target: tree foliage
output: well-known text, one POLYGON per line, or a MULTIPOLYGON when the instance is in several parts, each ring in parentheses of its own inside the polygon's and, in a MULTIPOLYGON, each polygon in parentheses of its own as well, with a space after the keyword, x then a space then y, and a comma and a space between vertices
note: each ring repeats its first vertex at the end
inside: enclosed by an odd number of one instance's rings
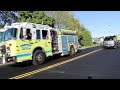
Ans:
POLYGON ((82 41, 81 42, 83 46, 88 46, 92 45, 92 39, 90 31, 86 30, 82 31, 80 36, 82 37, 82 41))
POLYGON ((0 11, 0 28, 2 28, 6 25, 10 25, 12 23, 17 21, 17 17, 15 13, 17 12, 15 11, 0 11))
POLYGON ((17 11, 19 12, 11 11, 0 11, 0 26, 1 28, 5 26, 6 24, 10 25, 12 23, 17 21, 20 22, 27 22, 41 24, 48 25, 53 27, 55 25, 53 24, 58 24, 58 28, 61 28, 73 30, 77 32, 78 36, 78 38, 82 38, 82 44, 85 45, 90 45, 92 44, 92 40, 91 33, 87 30, 89 29, 84 28, 86 27, 82 25, 78 19, 74 18, 74 14, 73 11, 17 11), (15 14, 17 13, 18 15, 15 14))
POLYGON ((75 19, 74 16, 73 12, 71 11, 44 11, 45 13, 46 14, 54 18, 55 19, 55 23, 59 24, 58 25, 58 28, 62 28, 67 29, 74 30, 78 32, 80 32, 80 24, 79 20, 75 19))
POLYGON ((82 25, 81 25, 79 20, 75 18, 74 19, 74 15, 73 12, 69 11, 45 11, 45 15, 46 14, 54 18, 56 23, 57 23, 59 28, 61 28, 73 30, 77 32, 78 36, 78 38, 82 38, 82 44, 85 45, 91 45, 92 43, 92 38, 90 32, 82 25))
POLYGON ((18 12, 19 16, 19 21, 22 22, 27 22, 40 24, 52 26, 53 28, 55 21, 52 17, 50 17, 43 13, 45 12, 41 11, 20 11, 18 12))
POLYGON ((55 22, 58 26, 58 28, 67 28, 67 24, 69 23, 67 23, 71 15, 72 16, 73 15, 71 11, 71 14, 70 11, 44 11, 46 15, 53 17, 55 20, 55 22))

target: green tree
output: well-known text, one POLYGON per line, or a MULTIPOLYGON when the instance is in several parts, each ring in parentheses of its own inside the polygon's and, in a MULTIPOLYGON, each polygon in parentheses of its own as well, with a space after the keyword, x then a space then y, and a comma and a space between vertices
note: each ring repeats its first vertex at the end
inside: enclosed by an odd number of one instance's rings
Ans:
POLYGON ((17 18, 16 11, 0 11, 0 28, 2 28, 6 25, 10 25, 12 23, 17 21, 17 18))
POLYGON ((67 25, 69 21, 69 20, 71 17, 72 15, 73 17, 73 12, 69 11, 44 11, 46 15, 53 17, 55 19, 55 23, 58 24, 58 28, 61 28, 68 29, 67 26, 69 25, 67 25))
POLYGON ((69 11, 19 11, 20 19, 20 21, 24 21, 25 23, 25 21, 35 23, 37 23, 42 24, 40 23, 51 25, 49 26, 53 26, 55 22, 56 23, 58 24, 58 28, 61 28, 73 30, 77 32, 78 36, 78 38, 82 38, 81 37, 83 38, 82 43, 82 44, 86 46, 87 45, 91 45, 92 43, 91 33, 82 25, 81 25, 79 20, 75 18, 74 19, 74 15, 73 12, 69 11))
POLYGON ((59 24, 58 25, 58 28, 61 28, 73 30, 77 31, 77 33, 80 33, 80 24, 79 20, 75 19, 74 16, 73 11, 44 11, 46 15, 53 17, 55 19, 55 23, 59 24))
POLYGON ((82 41, 81 42, 83 46, 88 46, 92 45, 92 39, 90 31, 86 30, 84 30, 83 32, 82 30, 80 37, 82 37, 82 41))
POLYGON ((77 32, 78 38, 83 38, 82 43, 84 45, 91 45, 92 43, 91 33, 82 25, 81 25, 79 20, 75 18, 74 19, 74 15, 73 12, 69 11, 44 11, 45 13, 46 14, 54 18, 56 23, 58 23, 59 28, 61 28, 73 30, 77 32))
POLYGON ((19 14, 19 18, 18 21, 23 22, 27 22, 40 24, 52 26, 53 28, 55 21, 52 17, 47 16, 43 11, 19 11, 18 14, 19 14))

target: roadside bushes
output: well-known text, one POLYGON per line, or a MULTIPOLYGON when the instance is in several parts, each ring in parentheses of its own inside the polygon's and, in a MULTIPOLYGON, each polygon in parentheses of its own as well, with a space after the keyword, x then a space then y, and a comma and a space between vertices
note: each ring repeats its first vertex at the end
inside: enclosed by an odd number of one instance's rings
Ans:
POLYGON ((91 31, 85 30, 83 31, 82 31, 80 36, 82 37, 81 44, 82 42, 82 46, 91 46, 92 44, 92 38, 90 32, 91 31))

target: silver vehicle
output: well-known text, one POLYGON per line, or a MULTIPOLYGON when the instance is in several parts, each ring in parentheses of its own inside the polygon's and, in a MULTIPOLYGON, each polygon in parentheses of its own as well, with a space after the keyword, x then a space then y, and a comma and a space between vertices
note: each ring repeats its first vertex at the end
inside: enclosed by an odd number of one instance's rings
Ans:
POLYGON ((116 36, 108 36, 104 38, 103 45, 104 48, 116 48, 117 46, 118 41, 117 40, 116 36))

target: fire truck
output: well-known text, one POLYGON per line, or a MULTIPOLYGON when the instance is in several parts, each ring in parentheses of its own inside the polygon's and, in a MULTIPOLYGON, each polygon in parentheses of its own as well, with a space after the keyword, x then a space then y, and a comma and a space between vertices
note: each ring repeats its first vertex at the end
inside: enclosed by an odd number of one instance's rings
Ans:
MULTIPOLYGON (((25 61, 32 60, 33 65, 37 65, 45 63, 46 59, 46 57, 52 56, 54 55, 58 55, 62 56, 67 55, 75 55, 78 50, 78 39, 76 31, 71 30, 67 30, 63 29, 53 28, 47 25, 36 24, 34 23, 23 22, 19 23, 14 23, 9 26, 7 26, 7 30, 4 33, 5 48, 6 54, 6 61, 8 62, 13 61, 17 63, 23 62, 25 61)), ((1 46, 0 48, 2 48, 1 46)))

